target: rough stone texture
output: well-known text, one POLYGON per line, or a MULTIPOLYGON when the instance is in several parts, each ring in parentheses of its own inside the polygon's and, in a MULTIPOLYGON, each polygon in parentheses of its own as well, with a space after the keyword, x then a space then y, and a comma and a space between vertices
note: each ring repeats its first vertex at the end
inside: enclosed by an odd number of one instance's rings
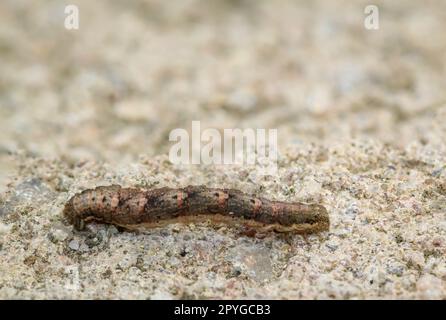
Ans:
POLYGON ((446 36, 446 2, 430 0, 429 5, 410 1, 378 2, 382 23, 378 31, 368 31, 363 28, 364 8, 369 2, 335 1, 131 1, 71 1, 80 7, 81 26, 77 32, 63 29, 64 2, 3 0, 0 4, 0 245, 0 298, 128 298, 149 299, 208 298, 381 298, 446 299, 446 65, 446 36), (112 226, 90 224, 86 232, 75 232, 60 214, 67 199, 83 189, 111 183, 145 187, 181 187, 192 184, 235 188, 278 200, 321 202, 330 210, 331 232, 309 237, 284 237, 272 234, 263 239, 247 238, 236 228, 208 223, 170 226, 136 233, 121 232, 112 226), (200 120, 203 128, 277 128, 280 150, 278 175, 262 176, 254 166, 173 166, 168 159, 168 133, 174 128, 190 128, 191 120, 200 120))

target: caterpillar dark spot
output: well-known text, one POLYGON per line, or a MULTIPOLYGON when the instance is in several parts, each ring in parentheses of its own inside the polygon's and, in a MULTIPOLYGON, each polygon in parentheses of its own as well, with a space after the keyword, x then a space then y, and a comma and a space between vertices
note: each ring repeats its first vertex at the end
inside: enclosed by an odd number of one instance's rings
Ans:
POLYGON ((64 214, 77 230, 82 230, 89 221, 93 221, 111 224, 131 229, 142 225, 148 227, 162 226, 169 223, 193 221, 207 219, 214 221, 232 223, 238 223, 265 231, 286 232, 304 234, 326 231, 329 229, 329 217, 326 209, 322 205, 316 204, 292 203, 273 201, 255 197, 234 189, 226 189, 208 188, 204 186, 189 186, 185 188, 164 188, 149 190, 143 190, 132 188, 122 188, 117 185, 111 185, 85 190, 73 196, 65 205, 64 214))

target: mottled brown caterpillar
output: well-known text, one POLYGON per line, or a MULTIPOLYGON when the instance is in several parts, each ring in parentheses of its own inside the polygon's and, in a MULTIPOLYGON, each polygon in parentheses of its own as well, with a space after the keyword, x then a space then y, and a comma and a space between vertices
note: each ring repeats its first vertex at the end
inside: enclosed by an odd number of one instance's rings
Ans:
POLYGON ((258 198, 233 189, 226 189, 208 188, 204 186, 190 186, 178 189, 170 188, 164 188, 148 190, 142 190, 134 188, 122 188, 116 184, 89 189, 73 196, 65 205, 64 214, 77 230, 82 230, 87 222, 94 221, 116 225, 131 229, 141 225, 151 227, 165 225, 169 223, 194 221, 208 219, 232 223, 238 223, 264 231, 288 232, 304 234, 329 230, 329 219, 327 211, 322 205, 316 204, 289 203, 258 198))

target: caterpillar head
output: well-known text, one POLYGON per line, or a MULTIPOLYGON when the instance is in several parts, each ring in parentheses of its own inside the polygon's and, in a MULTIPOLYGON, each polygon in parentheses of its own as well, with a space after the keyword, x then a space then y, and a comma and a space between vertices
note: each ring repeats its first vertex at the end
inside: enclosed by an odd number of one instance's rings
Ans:
POLYGON ((85 227, 85 222, 81 215, 75 209, 73 203, 73 198, 71 198, 66 204, 63 211, 64 216, 67 218, 68 222, 74 226, 76 230, 83 230, 85 227))

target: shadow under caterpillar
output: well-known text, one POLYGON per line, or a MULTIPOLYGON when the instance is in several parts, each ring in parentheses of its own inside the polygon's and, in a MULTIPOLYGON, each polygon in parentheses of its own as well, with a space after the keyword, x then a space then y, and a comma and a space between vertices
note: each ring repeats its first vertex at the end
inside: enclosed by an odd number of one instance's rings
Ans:
POLYGON ((111 186, 102 186, 86 190, 73 196, 65 205, 64 214, 77 230, 83 230, 86 223, 93 221, 112 224, 133 230, 141 226, 150 227, 162 226, 171 223, 209 220, 234 224, 239 224, 262 231, 270 231, 303 234, 307 234, 329 230, 329 217, 326 209, 322 205, 316 204, 290 203, 269 200, 253 196, 234 189, 228 189, 208 188, 204 186, 190 186, 183 188, 163 188, 147 190, 132 188, 122 188, 116 184, 111 186))

